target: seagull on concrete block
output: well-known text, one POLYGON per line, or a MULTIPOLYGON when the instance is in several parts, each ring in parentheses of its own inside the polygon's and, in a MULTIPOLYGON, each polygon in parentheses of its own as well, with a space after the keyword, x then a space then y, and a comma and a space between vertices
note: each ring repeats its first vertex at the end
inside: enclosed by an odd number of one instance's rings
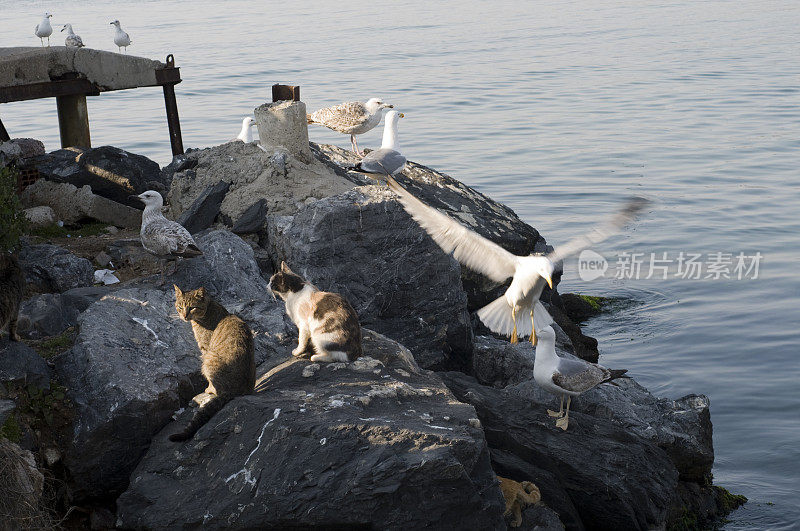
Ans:
POLYGON ((116 26, 115 27, 114 43, 118 46, 120 53, 124 47, 127 52, 127 46, 132 44, 130 37, 126 32, 122 30, 119 20, 115 20, 109 24, 116 26))
POLYGON ((555 349, 555 333, 551 325, 537 331, 538 343, 535 350, 534 379, 539 386, 549 392, 560 396, 560 410, 557 412, 547 409, 548 415, 556 418, 556 426, 565 431, 568 427, 571 398, 579 395, 603 383, 611 382, 618 378, 628 378, 625 374, 628 370, 621 370, 609 369, 600 365, 577 359, 563 358, 557 356, 555 349), (568 398, 565 412, 564 408, 564 396, 568 398))
POLYGON ((350 135, 352 149, 355 154, 361 157, 365 155, 358 148, 355 136, 368 132, 380 123, 383 109, 388 108, 393 108, 393 105, 385 103, 379 98, 371 98, 366 103, 358 102, 348 102, 321 109, 307 115, 308 124, 319 124, 338 132, 350 135))
POLYGON ((68 23, 63 26, 61 30, 62 32, 66 30, 67 31, 67 35, 65 39, 65 45, 68 47, 85 47, 80 36, 76 35, 73 31, 72 25, 68 23))
POLYGON ((53 30, 49 20, 53 16, 50 14, 45 12, 43 19, 40 23, 36 25, 35 30, 35 35, 40 38, 40 42, 44 48, 44 40, 45 36, 48 40, 47 46, 50 47, 50 35, 52 34, 53 30))
POLYGON ((511 278, 511 284, 502 296, 479 310, 476 314, 486 326, 495 333, 510 336, 511 343, 517 343, 518 337, 530 336, 532 344, 536 345, 536 332, 554 322, 539 300, 546 282, 552 289, 552 275, 556 263, 586 248, 599 243, 618 231, 635 217, 648 201, 642 198, 632 198, 619 212, 591 231, 573 239, 546 255, 517 256, 507 251, 495 243, 468 229, 450 217, 425 204, 404 188, 393 177, 387 177, 387 184, 399 197, 399 201, 411 216, 445 252, 450 254, 463 265, 488 277, 495 282, 501 283, 511 278), (529 313, 530 321, 524 318, 524 313, 529 313))
MULTIPOLYGON (((141 200, 145 204, 140 232, 140 237, 143 248, 150 253, 160 258, 168 260, 176 260, 180 258, 192 258, 203 254, 195 242, 188 230, 178 223, 168 219, 162 214, 163 198, 158 192, 151 190, 130 197, 141 200)), ((161 284, 164 280, 164 269, 162 266, 161 277, 161 284)))

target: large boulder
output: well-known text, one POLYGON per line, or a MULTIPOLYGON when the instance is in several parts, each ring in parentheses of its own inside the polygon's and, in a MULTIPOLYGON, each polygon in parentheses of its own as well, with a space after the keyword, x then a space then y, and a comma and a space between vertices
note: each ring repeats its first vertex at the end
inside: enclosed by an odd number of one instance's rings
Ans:
POLYGON ((196 233, 211 226, 214 222, 220 211, 220 205, 230 187, 229 183, 222 181, 207 187, 180 216, 176 221, 186 228, 192 234, 196 233))
POLYGON ((317 364, 295 359, 274 368, 259 381, 256 394, 233 399, 186 444, 170 443, 166 437, 188 421, 188 412, 157 435, 143 460, 131 475, 130 488, 117 500, 119 528, 126 529, 201 527, 211 529, 334 528, 417 529, 446 527, 456 529, 502 529, 504 505, 473 407, 457 402, 435 374, 416 370, 399 344, 366 331, 365 356, 352 363, 317 364), (383 350, 382 361, 370 357, 377 348, 383 350))
POLYGON ((60 294, 45 293, 35 296, 23 302, 19 310, 18 333, 23 337, 30 339, 38 339, 48 336, 55 336, 60 334, 70 327, 76 325, 80 310, 71 304, 60 294))
POLYGON ((500 389, 480 385, 472 376, 451 372, 440 374, 456 397, 475 406, 491 449, 493 464, 498 474, 520 480, 529 479, 539 486, 544 501, 557 512, 567 529, 644 529, 664 526, 671 523, 684 481, 706 483, 713 460, 707 398, 692 396, 676 401, 655 398, 632 380, 620 380, 618 386, 601 386, 573 400, 568 431, 557 429, 545 409, 557 406, 557 400, 529 380, 500 389))
POLYGON ((34 162, 40 174, 47 180, 73 184, 79 188, 88 184, 94 193, 117 202, 134 207, 142 208, 141 202, 128 197, 133 194, 138 194, 151 189, 165 194, 170 184, 162 175, 159 165, 146 157, 111 146, 104 146, 95 148, 87 149, 73 147, 59 150, 37 157, 34 162))
POLYGON ((472 337, 466 295, 460 284, 460 268, 457 262, 442 251, 405 212, 387 188, 373 185, 360 187, 340 195, 313 202, 293 216, 271 219, 268 240, 277 261, 285 259, 293 270, 322 290, 338 292, 348 299, 358 313, 361 323, 400 342, 412 351, 420 365, 427 368, 469 367, 472 348, 472 337))
POLYGON ((94 270, 90 261, 84 258, 79 258, 63 248, 49 244, 37 244, 23 247, 19 252, 18 258, 25 275, 26 283, 36 291, 45 292, 62 292, 73 288, 92 285, 94 270))
POLYGON ((14 342, 5 337, 0 340, 0 384, 12 384, 24 386, 32 386, 48 390, 50 381, 50 371, 45 361, 31 348, 21 342, 14 342))

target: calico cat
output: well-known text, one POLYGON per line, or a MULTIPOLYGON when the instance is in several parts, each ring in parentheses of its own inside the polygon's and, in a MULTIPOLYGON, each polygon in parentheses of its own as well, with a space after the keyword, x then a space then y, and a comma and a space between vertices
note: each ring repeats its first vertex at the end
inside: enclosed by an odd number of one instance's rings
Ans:
POLYGON ((170 435, 170 441, 181 441, 188 440, 228 402, 234 397, 251 393, 255 385, 255 368, 253 334, 241 318, 231 314, 220 304, 213 300, 204 287, 184 292, 175 284, 176 310, 182 319, 191 322, 195 338, 202 355, 202 373, 209 383, 206 392, 215 395, 197 410, 189 424, 183 432, 170 435))
POLYGON ((24 285, 24 278, 22 270, 14 256, 0 251, 0 336, 7 325, 11 341, 20 341, 20 338, 16 331, 19 308, 22 300, 24 285))
POLYGON ((310 283, 291 271, 283 261, 279 271, 270 278, 268 289, 285 301, 287 314, 299 329, 298 347, 292 351, 293 356, 301 357, 312 350, 316 353, 311 356, 311 361, 331 362, 335 361, 342 362, 353 361, 362 355, 361 332, 357 314, 348 301, 338 294, 320 291, 310 283))

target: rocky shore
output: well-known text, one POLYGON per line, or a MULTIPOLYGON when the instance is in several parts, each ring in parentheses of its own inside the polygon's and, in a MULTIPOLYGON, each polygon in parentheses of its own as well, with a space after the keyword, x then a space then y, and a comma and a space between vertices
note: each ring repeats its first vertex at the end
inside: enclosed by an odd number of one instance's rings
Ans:
MULTIPOLYGON (((49 207, 66 228, 49 225, 31 229, 19 254, 28 286, 20 317, 21 344, 0 339, 0 462, 28 490, 20 503, 49 505, 74 528, 169 529, 205 527, 211 529, 504 529, 511 523, 496 476, 536 483, 543 503, 525 508, 521 529, 703 529, 743 502, 712 484, 713 446, 708 397, 693 394, 676 400, 655 397, 633 379, 590 391, 573 402, 569 431, 557 430, 545 412, 556 401, 533 382, 534 347, 492 336, 471 313, 504 290, 463 269, 414 223, 386 187, 344 168, 357 162, 352 154, 336 146, 310 144, 310 157, 236 141, 180 155, 162 169, 146 158, 110 147, 52 152, 0 148, 0 164, 37 169, 41 179, 20 193, 26 208, 49 207), (186 444, 171 443, 167 437, 186 423, 205 386, 191 326, 177 318, 172 283, 187 289, 203 286, 254 330, 259 377, 255 394, 234 399, 186 444), (364 356, 353 363, 316 364, 290 356, 298 331, 266 289, 268 278, 282 260, 319 288, 341 293, 354 305, 364 329, 364 356), (163 285, 159 285, 160 262, 140 248, 130 196, 152 188, 165 194, 168 215, 190 229, 205 255, 181 261, 163 285), (94 270, 114 268, 120 283, 94 285, 94 270), (65 196, 79 206, 64 210, 65 196), (103 227, 90 235, 85 227, 103 227)), ((516 254, 548 250, 544 237, 505 207, 447 175, 411 162, 400 179, 414 194, 516 254)), ((570 317, 574 304, 564 304, 555 287, 541 297, 555 318, 559 354, 597 361, 597 346, 570 317)))

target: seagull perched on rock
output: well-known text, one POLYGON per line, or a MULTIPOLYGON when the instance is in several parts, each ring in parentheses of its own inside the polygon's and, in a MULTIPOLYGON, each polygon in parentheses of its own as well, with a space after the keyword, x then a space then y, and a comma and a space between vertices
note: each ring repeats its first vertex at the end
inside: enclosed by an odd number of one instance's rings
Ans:
POLYGON ((535 350, 534 379, 539 386, 549 392, 560 396, 560 410, 557 412, 547 409, 548 415, 556 418, 556 426, 566 430, 568 426, 569 419, 568 415, 572 397, 577 396, 603 383, 609 382, 618 378, 629 378, 625 374, 628 370, 621 370, 609 369, 600 365, 577 359, 562 358, 557 355, 555 349, 555 333, 551 325, 537 331, 538 343, 535 350), (564 408, 564 396, 567 396, 566 412, 564 408))
POLYGON ((338 132, 350 135, 353 152, 359 156, 363 156, 358 147, 355 136, 365 133, 377 126, 381 119, 383 108, 393 108, 393 105, 384 103, 380 98, 371 98, 366 103, 358 102, 348 102, 321 109, 307 115, 308 124, 319 124, 338 132))
POLYGON ((80 36, 76 35, 73 31, 72 25, 68 23, 63 26, 61 30, 62 32, 66 30, 67 31, 67 35, 65 39, 65 45, 68 47, 85 47, 80 36))
POLYGON ((44 43, 43 39, 46 37, 48 40, 47 46, 50 47, 50 36, 53 30, 49 20, 53 16, 50 14, 45 12, 43 19, 40 23, 36 25, 35 30, 35 35, 40 38, 40 42, 44 48, 44 43))
POLYGON ((372 174, 378 174, 388 176, 399 174, 404 169, 406 162, 406 157, 400 153, 397 137, 398 120, 406 115, 394 111, 390 111, 386 114, 383 138, 381 148, 370 152, 362 158, 362 160, 352 168, 355 171, 372 174))
MULTIPOLYGON (((140 237, 142 245, 148 252, 162 259, 192 258, 203 254, 196 244, 188 230, 178 223, 168 219, 162 214, 163 198, 158 192, 150 190, 138 195, 132 195, 131 198, 137 198, 145 204, 140 232, 140 237)), ((164 272, 162 267, 162 282, 163 283, 164 272)))
POLYGON ((120 53, 123 47, 127 50, 127 46, 133 43, 132 42, 129 35, 124 31, 122 29, 119 20, 115 20, 109 24, 116 26, 115 27, 114 43, 117 45, 120 53))
POLYGON ((240 132, 238 136, 233 140, 240 140, 246 143, 250 143, 254 141, 253 140, 252 127, 257 124, 252 117, 248 116, 242 120, 242 127, 240 132))
POLYGON ((450 217, 425 204, 400 185, 395 179, 388 177, 387 184, 399 197, 400 202, 411 216, 445 252, 450 253, 463 265, 499 283, 511 278, 511 284, 502 296, 479 310, 476 314, 486 326, 495 333, 510 336, 512 343, 516 343, 519 336, 530 336, 532 344, 536 344, 536 331, 552 323, 552 319, 539 300, 546 282, 552 289, 552 275, 556 263, 590 246, 598 243, 615 233, 631 220, 648 202, 642 198, 633 198, 615 215, 589 232, 570 241, 547 255, 516 256, 495 243, 468 229, 450 217), (525 313, 529 313, 530 321, 522 317, 525 313))

